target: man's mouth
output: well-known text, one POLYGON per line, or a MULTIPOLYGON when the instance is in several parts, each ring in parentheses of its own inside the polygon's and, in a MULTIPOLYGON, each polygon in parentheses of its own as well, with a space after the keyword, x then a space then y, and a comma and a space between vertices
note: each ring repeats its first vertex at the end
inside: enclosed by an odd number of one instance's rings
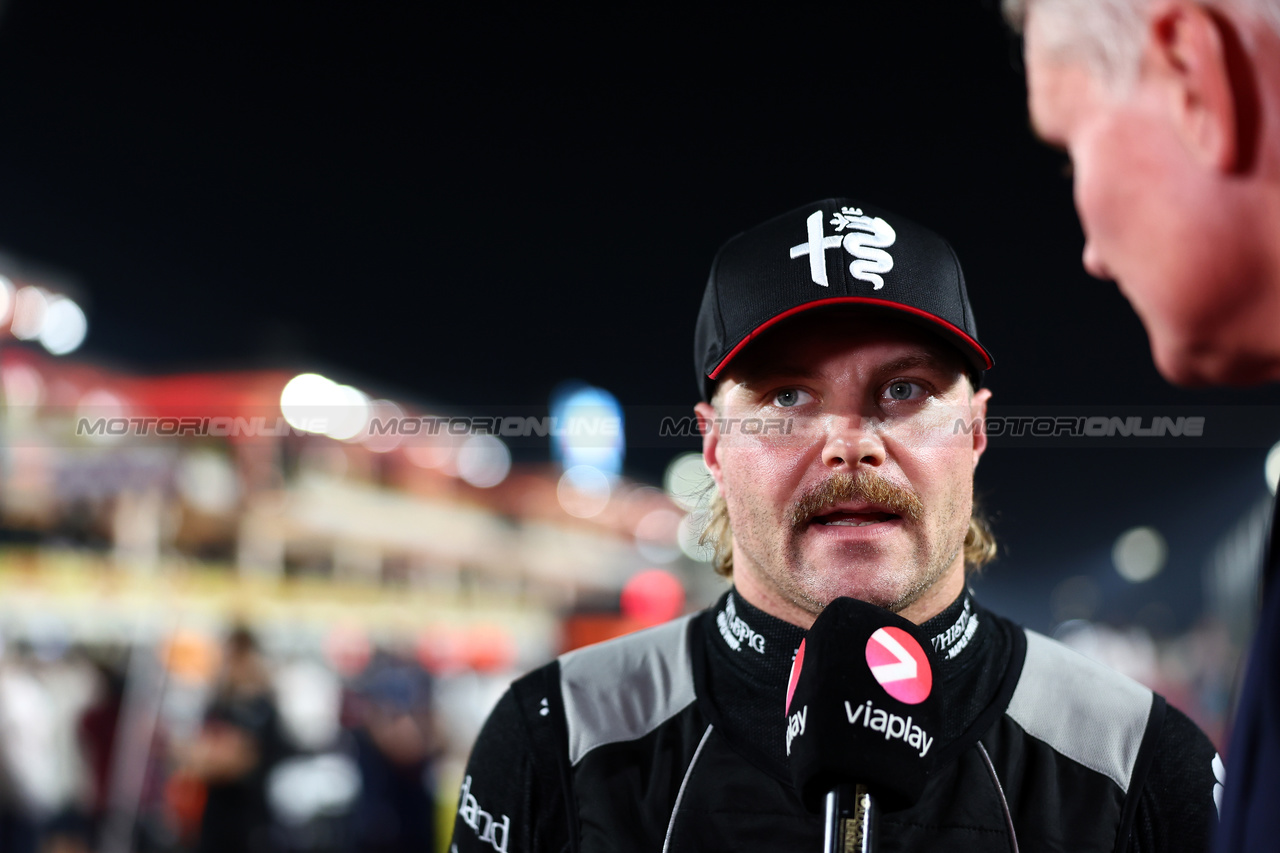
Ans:
POLYGON ((813 517, 811 523, 829 526, 839 526, 862 527, 902 518, 900 516, 892 513, 875 511, 861 512, 850 512, 839 511, 813 517))
POLYGON ((789 520, 796 531, 807 529, 812 525, 858 527, 895 522, 917 521, 923 516, 923 506, 914 492, 866 470, 860 470, 856 475, 842 472, 836 473, 800 494, 791 508, 789 520))

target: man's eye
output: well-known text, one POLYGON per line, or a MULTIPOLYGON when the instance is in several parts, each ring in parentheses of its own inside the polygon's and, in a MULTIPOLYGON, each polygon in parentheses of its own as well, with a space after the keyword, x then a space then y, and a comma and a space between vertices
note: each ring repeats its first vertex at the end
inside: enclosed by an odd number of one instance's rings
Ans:
POLYGON ((798 389, 786 389, 776 393, 774 397, 774 404, 780 407, 793 407, 808 401, 810 397, 807 393, 798 389))
POLYGON ((885 391, 886 396, 893 400, 902 401, 909 400, 921 396, 923 392, 923 388, 918 384, 906 381, 897 381, 888 385, 885 391))

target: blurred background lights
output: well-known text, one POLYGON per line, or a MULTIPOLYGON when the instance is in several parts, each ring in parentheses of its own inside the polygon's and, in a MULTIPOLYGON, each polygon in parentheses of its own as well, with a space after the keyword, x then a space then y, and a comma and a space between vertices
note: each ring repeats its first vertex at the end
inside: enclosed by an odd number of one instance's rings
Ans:
POLYGON ((635 529, 636 548, 645 559, 655 563, 671 563, 682 554, 677 541, 679 526, 684 514, 668 509, 657 509, 646 514, 638 522, 635 529))
POLYGON ((451 470, 450 464, 454 461, 457 451, 457 439, 446 434, 445 435, 425 436, 421 435, 410 437, 403 447, 404 453, 412 463, 422 468, 451 470))
POLYGON ((360 436, 361 443, 370 451, 378 453, 385 453, 395 449, 402 443, 403 437, 398 426, 405 413, 399 405, 389 400, 381 399, 373 401, 370 405, 370 415, 367 423, 360 436))
POLYGON ((48 305, 48 296, 42 288, 27 286, 18 289, 15 296, 13 316, 10 329, 13 336, 21 340, 35 339, 40 333, 43 326, 48 305))
POLYGON ((507 477, 511 467, 511 454, 505 443, 495 436, 484 434, 468 437, 459 449, 457 459, 458 476, 471 485, 480 488, 488 488, 498 485, 507 477))
POLYGON ((0 274, 0 326, 8 322, 12 314, 14 306, 15 289, 13 283, 6 277, 0 274))
POLYGON ((237 475, 228 457, 212 450, 196 450, 186 455, 182 460, 177 472, 176 481, 180 494, 193 509, 210 514, 224 513, 233 510, 239 499, 240 489, 237 475))
POLYGON ((354 438, 364 430, 370 419, 371 403, 367 396, 351 386, 341 385, 318 374, 306 373, 294 377, 282 389, 280 403, 283 416, 289 425, 300 431, 327 435, 332 438, 343 440, 354 438))
POLYGON ((557 485, 557 497, 561 506, 568 514, 580 518, 591 518, 600 514, 606 507, 610 498, 612 489, 609 477, 599 469, 589 465, 577 465, 566 470, 560 478, 557 485))
POLYGON ((126 404, 116 393, 104 388, 94 388, 84 394, 78 401, 76 412, 77 418, 87 418, 94 420, 101 418, 118 418, 126 416, 127 412, 126 404))
POLYGON ((196 630, 180 629, 167 638, 163 654, 165 666, 168 672, 177 679, 192 684, 200 684, 209 680, 217 671, 221 661, 221 653, 217 644, 204 634, 196 630))
POLYGON ((553 454, 566 470, 578 465, 590 465, 610 477, 616 477, 621 473, 625 447, 622 410, 614 396, 607 391, 578 382, 570 382, 561 385, 552 395, 550 410, 555 427, 553 433, 553 454))
POLYGON ((1154 577, 1163 569, 1167 556, 1167 546, 1163 537, 1158 531, 1150 527, 1137 527, 1127 531, 1117 538, 1112 551, 1113 562, 1119 574, 1126 580, 1132 583, 1141 583, 1154 577))
POLYGON ((675 457, 668 465, 665 471, 663 481, 665 491, 679 506, 688 511, 698 510, 708 502, 714 483, 700 453, 690 452, 675 457))
POLYGON ((323 432, 329 437, 340 440, 349 440, 355 438, 362 433, 369 422, 371 411, 371 402, 368 396, 354 387, 346 385, 335 385, 334 404, 330 406, 330 415, 328 428, 323 432))
POLYGON ((332 402, 334 382, 312 372, 294 376, 282 389, 280 402, 282 413, 287 423, 294 428, 306 432, 322 433, 325 427, 320 425, 320 421, 325 420, 324 407, 332 402))
POLYGON ((73 300, 63 296, 54 296, 48 300, 42 324, 38 334, 39 341, 49 352, 55 355, 67 354, 78 348, 85 339, 87 332, 87 320, 83 311, 73 300))
POLYGON ((1280 442, 1277 442, 1270 450, 1267 455, 1264 466, 1265 479, 1270 490, 1274 496, 1277 492, 1277 487, 1280 482, 1280 442))
POLYGON ((629 579, 623 587, 620 597, 620 608, 623 614, 646 626, 660 624, 681 615, 685 605, 685 591, 681 582, 675 575, 666 570, 654 568, 641 571, 629 579))
POLYGON ((0 372, 0 384, 2 384, 5 404, 10 410, 37 407, 43 402, 45 395, 45 383, 39 372, 30 365, 20 364, 6 364, 0 372))

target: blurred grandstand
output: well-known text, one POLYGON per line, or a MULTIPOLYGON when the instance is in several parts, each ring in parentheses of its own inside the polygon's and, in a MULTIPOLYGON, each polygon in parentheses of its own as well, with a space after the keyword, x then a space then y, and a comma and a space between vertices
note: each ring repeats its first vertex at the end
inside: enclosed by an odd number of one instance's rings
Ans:
MULTIPOLYGON (((515 464, 502 436, 586 436, 587 454, 620 445, 619 429, 592 426, 609 413, 557 414, 559 421, 519 414, 478 418, 370 396, 316 374, 271 370, 140 376, 21 345, 9 310, 0 347, 0 635, 5 651, 0 683, 0 848, 39 849, 198 849, 201 814, 218 788, 212 755, 235 749, 209 732, 209 713, 228 665, 221 643, 237 626, 259 638, 285 735, 264 783, 275 816, 273 849, 363 849, 354 833, 366 760, 357 754, 371 705, 358 699, 372 662, 392 657, 432 685, 428 709, 403 703, 402 713, 432 720, 430 791, 440 789, 443 814, 452 815, 452 782, 485 714, 512 677, 565 649, 669 618, 684 609, 684 578, 702 578, 701 602, 714 594, 709 572, 688 572, 701 556, 689 539, 691 502, 560 455, 561 463, 515 464)), ((10 305, 25 288, 8 286, 10 305)))

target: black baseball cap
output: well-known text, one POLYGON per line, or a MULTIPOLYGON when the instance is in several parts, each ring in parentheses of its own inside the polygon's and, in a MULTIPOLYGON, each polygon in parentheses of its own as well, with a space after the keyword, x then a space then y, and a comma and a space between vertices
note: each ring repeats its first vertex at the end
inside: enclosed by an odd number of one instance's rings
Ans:
POLYGON ((695 328, 695 363, 704 400, 710 400, 717 379, 728 363, 756 336, 781 321, 805 311, 839 305, 859 305, 886 312, 929 329, 956 347, 971 368, 976 383, 993 364, 991 355, 979 341, 962 271, 952 247, 935 233, 903 217, 851 199, 826 199, 801 207, 733 237, 716 253, 695 328))

